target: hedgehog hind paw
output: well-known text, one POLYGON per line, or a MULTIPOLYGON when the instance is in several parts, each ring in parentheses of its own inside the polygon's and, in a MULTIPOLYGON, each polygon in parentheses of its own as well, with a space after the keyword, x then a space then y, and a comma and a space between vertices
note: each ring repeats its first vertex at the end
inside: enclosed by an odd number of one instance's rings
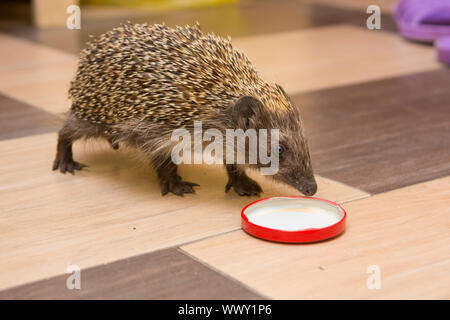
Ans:
POLYGON ((259 196, 261 192, 262 194, 262 189, 257 182, 245 175, 238 178, 234 178, 232 179, 230 178, 225 188, 225 192, 228 192, 231 188, 232 187, 238 195, 243 196, 259 196))
POLYGON ((199 185, 199 184, 181 180, 182 179, 175 179, 171 181, 166 181, 162 184, 161 191, 161 192, 163 196, 169 193, 170 192, 178 196, 184 196, 184 194, 189 193, 196 193, 194 187, 200 186, 199 185))

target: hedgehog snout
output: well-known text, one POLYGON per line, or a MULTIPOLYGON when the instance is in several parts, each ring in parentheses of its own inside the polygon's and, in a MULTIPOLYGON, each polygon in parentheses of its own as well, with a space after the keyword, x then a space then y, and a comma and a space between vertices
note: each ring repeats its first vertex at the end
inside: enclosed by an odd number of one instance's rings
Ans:
POLYGON ((311 196, 315 194, 317 191, 317 184, 313 177, 313 179, 311 180, 307 180, 306 182, 302 183, 301 187, 299 189, 303 194, 307 196, 311 196))
POLYGON ((317 191, 317 184, 314 178, 315 177, 307 178, 301 177, 303 178, 297 178, 294 186, 302 193, 307 196, 311 196, 315 194, 317 191))

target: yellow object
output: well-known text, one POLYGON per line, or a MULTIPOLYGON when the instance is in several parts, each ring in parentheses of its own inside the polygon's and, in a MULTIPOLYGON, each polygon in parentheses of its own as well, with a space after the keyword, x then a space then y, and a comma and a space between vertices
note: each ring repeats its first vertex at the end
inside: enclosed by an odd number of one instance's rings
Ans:
POLYGON ((89 5, 110 6, 143 7, 155 9, 161 9, 165 10, 196 7, 205 6, 219 5, 225 3, 231 3, 239 1, 237 0, 81 0, 81 5, 89 5))

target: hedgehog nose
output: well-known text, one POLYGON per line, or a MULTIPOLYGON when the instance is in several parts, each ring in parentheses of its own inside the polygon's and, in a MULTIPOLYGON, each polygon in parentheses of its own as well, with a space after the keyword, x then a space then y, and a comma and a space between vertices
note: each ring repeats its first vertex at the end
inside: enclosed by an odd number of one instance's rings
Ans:
POLYGON ((310 182, 305 183, 301 189, 301 191, 304 195, 308 196, 312 196, 313 195, 317 192, 317 184, 314 180, 312 181, 308 181, 310 182))

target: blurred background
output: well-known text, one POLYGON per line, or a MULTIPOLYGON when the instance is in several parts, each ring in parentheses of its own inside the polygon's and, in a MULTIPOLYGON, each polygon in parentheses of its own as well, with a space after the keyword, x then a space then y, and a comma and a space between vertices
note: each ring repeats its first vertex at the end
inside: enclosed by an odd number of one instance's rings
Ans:
MULTIPOLYGON (((270 0, 134 0, 130 1, 120 0, 3 0, 0 5, 0 32, 6 32, 45 44, 51 45, 73 53, 78 53, 91 34, 98 35, 128 20, 134 23, 165 23, 169 26, 191 24, 198 20, 204 31, 236 37, 270 33, 336 24, 350 24, 364 26, 367 15, 365 11, 368 5, 374 2, 369 0, 280 0, 276 1, 270 0), (81 30, 70 30, 66 28, 67 13, 66 8, 72 4, 80 5, 81 13, 81 30)), ((384 0, 377 3, 384 11, 382 28, 388 30, 396 30, 390 13, 394 0, 384 0)))

